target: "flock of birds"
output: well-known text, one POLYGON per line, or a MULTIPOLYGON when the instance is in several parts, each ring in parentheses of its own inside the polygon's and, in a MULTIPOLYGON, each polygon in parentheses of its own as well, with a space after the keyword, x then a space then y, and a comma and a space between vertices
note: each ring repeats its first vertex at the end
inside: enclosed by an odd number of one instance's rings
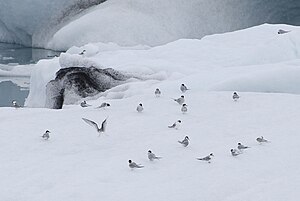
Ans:
MULTIPOLYGON (((82 120, 92 127, 94 127, 99 134, 99 136, 104 133, 106 129, 107 121, 108 117, 103 120, 100 127, 96 122, 82 117, 82 120)), ((231 149, 231 155, 235 157, 243 153, 243 151, 251 147, 246 146, 239 142, 236 148, 231 149)), ((185 104, 185 98, 183 94, 178 98, 173 100, 182 106, 181 107, 182 114, 187 113, 188 109, 187 108, 187 104, 185 104)), ((148 150, 148 160, 152 161, 161 159, 162 157, 156 155, 150 150, 148 150)), ((215 154, 211 153, 209 155, 199 158, 195 158, 198 160, 205 161, 210 163, 215 154)), ((136 163, 131 160, 128 161, 130 169, 143 168, 144 166, 136 163)), ((186 135, 183 140, 177 141, 184 147, 188 147, 190 139, 186 135)), ((172 124, 167 128, 178 129, 182 121, 178 120, 172 124)), ((267 140, 262 136, 255 139, 259 144, 271 142, 267 140)), ((45 140, 49 140, 51 131, 47 130, 41 137, 45 140)), ((180 89, 182 93, 184 93, 189 90, 185 84, 181 84, 180 89)), ((234 101, 238 101, 240 97, 237 92, 233 92, 232 98, 234 101)), ((136 108, 137 112, 141 113, 144 109, 141 102, 136 108)), ((110 107, 109 103, 104 102, 99 106, 95 108, 103 108, 110 107)), ((89 107, 93 105, 89 105, 85 100, 79 104, 82 107, 89 107)), ((18 104, 16 100, 13 100, 12 103, 13 107, 18 108, 23 107, 18 104)), ((161 97, 161 91, 157 88, 154 93, 156 97, 161 97)))
MULTIPOLYGON (((97 123, 91 120, 84 118, 81 119, 91 126, 95 128, 100 135, 105 132, 107 123, 107 118, 102 121, 100 128, 97 123)), ((235 157, 243 153, 243 150, 250 148, 249 146, 246 146, 239 142, 236 148, 231 149, 231 155, 235 157)), ((173 100, 178 103, 181 107, 181 112, 186 114, 188 110, 184 95, 182 95, 178 98, 173 100)), ((150 150, 148 150, 148 158, 150 161, 157 160, 163 158, 157 156, 150 150)), ((197 160, 206 161, 210 163, 215 154, 211 153, 204 157, 200 158, 196 158, 197 160)), ((144 166, 136 163, 131 160, 128 161, 130 169, 143 168, 144 166)), ((190 139, 187 135, 183 140, 177 142, 184 147, 188 147, 190 139)), ((181 120, 178 120, 171 125, 167 127, 170 128, 178 129, 181 123, 181 120)), ((262 136, 255 139, 259 144, 271 142, 267 140, 262 136)), ((45 140, 49 140, 51 131, 47 130, 41 137, 45 140)), ((184 93, 189 90, 185 84, 181 84, 180 87, 181 92, 184 93)), ((233 92, 232 99, 237 102, 240 97, 237 92, 233 92)), ((140 103, 136 109, 140 114, 144 109, 142 103, 140 103)), ((110 106, 110 104, 105 102, 99 106, 95 108, 105 108, 110 106)), ((159 88, 157 88, 154 93, 156 97, 161 97, 161 92, 159 88)), ((89 105, 85 100, 79 104, 82 107, 89 107, 93 105, 89 105)), ((18 104, 16 100, 13 100, 12 103, 13 107, 18 108, 23 107, 18 104)), ((279 29, 277 33, 280 34, 285 34, 291 32, 285 30, 279 29)), ((83 50, 79 55, 84 55, 87 50, 83 50)))
MULTIPOLYGON (((243 150, 250 148, 249 146, 246 146, 239 142, 237 148, 231 149, 231 153, 234 157, 239 155, 243 153, 243 150)), ((184 95, 182 95, 178 98, 173 100, 179 104, 180 106, 181 104, 181 109, 182 113, 186 113, 187 111, 187 104, 184 103, 185 99, 184 95)), ((210 154, 204 157, 199 158, 195 158, 198 160, 205 161, 209 163, 210 163, 215 154, 211 153, 210 154)), ((130 169, 141 168, 145 167, 144 166, 136 163, 131 160, 128 161, 130 169)), ((163 158, 156 156, 150 149, 148 152, 148 159, 151 161, 158 159, 156 160, 163 158)), ((189 144, 190 139, 187 135, 183 140, 177 142, 184 146, 182 147, 187 147, 189 144)), ((170 128, 178 129, 181 123, 182 123, 181 120, 177 120, 177 121, 171 125, 167 127, 170 128)), ((257 142, 261 144, 261 143, 265 143, 270 142, 267 140, 263 138, 265 137, 261 136, 256 139, 257 142)), ((237 102, 240 97, 237 93, 238 92, 233 92, 232 99, 237 102)), ((182 93, 184 93, 188 90, 190 90, 183 84, 181 84, 180 89, 182 93)), ((143 106, 140 102, 136 109, 139 113, 143 111, 143 106)), ((160 97, 161 93, 160 89, 157 88, 154 93, 156 97, 160 97)))
MULTIPOLYGON (((250 148, 249 146, 246 146, 240 143, 238 143, 238 145, 236 149, 231 149, 231 153, 234 157, 239 155, 243 153, 243 150, 250 148)), ((195 158, 198 160, 205 161, 209 163, 210 163, 215 154, 211 153, 210 154, 204 157, 199 158, 195 158)), ((156 159, 160 159, 163 157, 159 157, 154 154, 150 149, 148 152, 148 158, 151 162, 152 161, 156 159)), ((129 166, 131 169, 138 168, 143 168, 144 166, 136 163, 131 160, 129 160, 129 166)), ((184 136, 186 137, 181 141, 177 141, 185 147, 187 147, 189 144, 189 138, 188 136, 184 136)), ((257 142, 261 144, 262 143, 266 143, 271 142, 267 140, 262 136, 256 139, 257 142)))

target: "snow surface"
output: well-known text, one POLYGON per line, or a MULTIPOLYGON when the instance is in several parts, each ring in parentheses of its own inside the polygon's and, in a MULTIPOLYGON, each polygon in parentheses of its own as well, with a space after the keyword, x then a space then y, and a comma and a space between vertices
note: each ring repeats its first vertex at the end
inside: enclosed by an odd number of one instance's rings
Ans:
POLYGON ((278 94, 240 93, 241 99, 237 102, 232 101, 230 92, 200 92, 190 78, 181 80, 151 83, 129 98, 121 99, 101 98, 87 103, 94 105, 90 108, 82 108, 78 105, 68 106, 61 110, 23 108, 19 109, 9 108, 1 108, 0 119, 1 142, 0 151, 1 200, 19 200, 23 201, 54 200, 74 201, 93 200, 149 200, 178 200, 235 201, 244 200, 251 201, 282 200, 297 201, 300 195, 297 189, 300 184, 299 128, 300 108, 298 95, 278 94), (179 105, 170 98, 180 96, 179 86, 182 81, 193 88, 185 94, 189 110, 187 114, 182 114, 179 105), (94 129, 81 120, 82 116, 100 122, 108 117, 107 134, 100 137, 94 129), (230 149, 235 147, 238 141, 252 147, 235 158, 230 155, 230 149), (147 156, 148 148, 164 158, 154 162, 148 161, 147 156), (129 159, 144 165, 143 169, 130 171, 127 163, 129 159), (205 156, 212 152, 215 156, 211 164, 196 160, 196 157, 205 156), (186 149, 176 142, 183 139, 186 134, 190 137, 191 143, 186 149), (255 142, 255 138, 262 135, 272 142, 261 146, 255 142), (180 118, 183 123, 178 131, 166 127, 180 118), (105 101, 111 104, 110 108, 103 110, 94 108, 105 101), (42 140, 41 136, 48 128, 51 132, 49 141, 42 140), (156 87, 161 88, 163 96, 155 99, 154 92, 156 87), (141 101, 146 109, 141 113, 137 113, 135 109, 141 101))
POLYGON ((104 200, 117 201, 124 200, 133 201, 137 200, 176 201, 188 200, 223 201, 279 201, 283 200, 298 201, 300 196, 298 189, 300 183, 299 124, 300 114, 299 95, 288 93, 299 93, 299 28, 282 25, 264 25, 254 28, 222 35, 209 36, 201 40, 180 40, 160 47, 127 49, 114 47, 101 50, 101 44, 89 44, 85 48, 90 49, 85 56, 76 57, 84 48, 73 48, 59 58, 40 61, 31 73, 30 94, 27 100, 29 106, 42 107, 46 82, 54 77, 61 64, 66 66, 85 61, 94 63, 100 66, 111 67, 144 77, 144 81, 132 80, 105 92, 98 97, 86 100, 91 107, 83 108, 78 105, 65 105, 62 110, 53 110, 41 108, 0 108, 0 200, 35 201, 45 200, 84 201, 104 200), (181 83, 185 83, 191 90, 185 93, 188 110, 187 114, 182 114, 179 105, 171 99, 181 96, 179 88, 181 83), (97 131, 83 121, 83 117, 99 122, 108 117, 107 133, 99 137, 97 131), (252 148, 237 157, 231 157, 230 148, 236 148, 238 141, 252 148), (163 158, 151 163, 146 156, 149 149, 163 158), (203 157, 212 152, 216 155, 211 163, 196 160, 197 157, 203 157), (144 165, 143 169, 129 170, 128 159, 144 165), (184 149, 177 141, 183 139, 186 134, 190 137, 190 145, 184 149), (167 128, 178 119, 182 119, 182 126, 177 130, 167 128), (255 139, 262 135, 272 142, 262 145, 258 144, 255 139), (278 28, 291 29, 291 33, 284 35, 276 35, 278 28), (237 90, 241 98, 236 103, 232 99, 232 90, 237 90), (48 128, 51 132, 49 141, 44 141, 41 136, 48 128), (103 102, 111 103, 111 107, 104 109, 95 109, 103 102), (145 110, 141 113, 136 112, 136 106, 142 102, 145 110), (159 87, 163 95, 159 98, 155 98, 154 91, 159 87), (259 92, 284 92, 282 93, 257 93, 259 92))

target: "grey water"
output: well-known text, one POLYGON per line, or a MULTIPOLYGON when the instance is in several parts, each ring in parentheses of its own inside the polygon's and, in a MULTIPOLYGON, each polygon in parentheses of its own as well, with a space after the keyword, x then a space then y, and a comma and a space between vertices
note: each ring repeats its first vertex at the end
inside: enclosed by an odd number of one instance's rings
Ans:
POLYGON ((2 81, 4 82, 0 82, 0 89, 1 93, 0 100, 0 106, 3 107, 8 107, 12 106, 12 100, 16 100, 19 105, 23 106, 25 101, 25 99, 28 95, 29 94, 29 90, 30 89, 21 87, 11 81, 2 81))
MULTIPOLYGON (((25 65, 37 63, 39 60, 52 58, 55 56, 59 56, 60 52, 45 49, 26 47, 21 45, 2 43, 0 43, 0 70, 11 70, 14 66, 19 65, 25 65)), ((30 77, 24 77, 16 76, 18 77, 10 76, 6 76, 0 74, 0 107, 7 107, 12 105, 12 100, 16 100, 20 105, 24 105, 25 100, 29 93, 29 89, 30 77)), ((26 66, 23 67, 26 68, 26 66)))
POLYGON ((51 58, 60 54, 60 52, 58 52, 51 50, 38 48, 26 47, 21 45, 4 43, 0 43, 0 64, 15 64, 24 65, 28 64, 37 63, 39 60, 47 58, 51 58))

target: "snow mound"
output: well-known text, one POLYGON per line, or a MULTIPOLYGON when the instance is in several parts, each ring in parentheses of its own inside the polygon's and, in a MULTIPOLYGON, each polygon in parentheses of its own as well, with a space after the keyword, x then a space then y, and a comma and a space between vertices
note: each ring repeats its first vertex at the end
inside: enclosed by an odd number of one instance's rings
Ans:
MULTIPOLYGON (((92 66, 110 68, 133 75, 144 80, 148 80, 161 81, 166 80, 173 81, 174 83, 190 81, 194 89, 201 90, 238 90, 250 92, 270 92, 299 93, 298 84, 298 70, 300 54, 299 55, 300 46, 299 27, 284 25, 271 25, 265 24, 263 25, 239 31, 218 35, 208 36, 200 40, 194 39, 182 39, 164 45, 151 48, 142 46, 134 47, 121 47, 112 43, 105 45, 101 43, 88 44, 82 47, 72 47, 64 54, 59 58, 59 63, 56 63, 54 69, 58 69, 66 67, 78 66, 87 67, 92 66), (292 31, 282 35, 278 35, 277 32, 280 28, 292 31), (78 55, 84 50, 86 50, 83 55, 78 55)), ((52 68, 48 73, 47 80, 39 81, 41 76, 33 76, 31 83, 35 85, 34 83, 46 83, 50 81, 49 77, 54 77, 56 72, 52 68)), ((34 99, 39 99, 39 93, 44 93, 45 89, 32 87, 31 91, 36 94, 34 99)), ((115 96, 117 97, 129 97, 132 93, 128 91, 115 96)), ((31 99, 26 102, 31 106, 35 105, 30 103, 31 99)), ((45 68, 50 68, 50 64, 42 67, 45 68)), ((33 101, 36 103, 41 101, 33 101)))
POLYGON ((59 63, 62 68, 75 67, 90 67, 92 66, 97 67, 98 65, 98 64, 94 62, 89 60, 89 59, 82 56, 83 55, 74 54, 62 53, 59 58, 59 63))

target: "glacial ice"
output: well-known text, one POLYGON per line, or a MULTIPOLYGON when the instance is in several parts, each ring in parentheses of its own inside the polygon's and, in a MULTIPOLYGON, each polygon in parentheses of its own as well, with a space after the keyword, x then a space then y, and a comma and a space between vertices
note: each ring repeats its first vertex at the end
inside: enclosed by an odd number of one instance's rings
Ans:
MULTIPOLYGON (((98 42, 107 43, 112 42, 122 46, 145 45, 152 46, 161 45, 182 38, 199 39, 206 35, 225 32, 244 28, 264 23, 287 23, 299 25, 299 0, 287 0, 283 1, 279 0, 270 1, 264 0, 248 0, 244 1, 228 0, 221 1, 217 0, 191 0, 187 1, 177 0, 149 0, 145 1, 137 0, 110 0, 92 8, 88 9, 82 9, 83 12, 75 16, 69 13, 69 9, 81 10, 75 6, 78 2, 85 2, 82 0, 67 0, 63 1, 57 0, 48 1, 32 0, 25 0, 21 1, 17 0, 0 0, 0 41, 9 42, 13 42, 59 50, 66 50, 74 45, 78 46, 82 46, 90 42, 98 42)), ((104 0, 88 0, 90 6, 97 2, 101 2, 104 0)))
MULTIPOLYGON (((56 30, 63 26, 69 18, 80 11, 81 7, 75 5, 80 5, 84 8, 89 7, 84 0, 63 0, 65 1, 57 0, 46 1, 36 0, 0 0, 0 42, 13 43, 22 44, 26 46, 32 46, 44 47, 43 44, 54 34, 56 30), (69 9, 75 9, 72 11, 69 9)), ((104 0, 89 0, 88 4, 93 5, 97 2, 101 2, 104 0)))

